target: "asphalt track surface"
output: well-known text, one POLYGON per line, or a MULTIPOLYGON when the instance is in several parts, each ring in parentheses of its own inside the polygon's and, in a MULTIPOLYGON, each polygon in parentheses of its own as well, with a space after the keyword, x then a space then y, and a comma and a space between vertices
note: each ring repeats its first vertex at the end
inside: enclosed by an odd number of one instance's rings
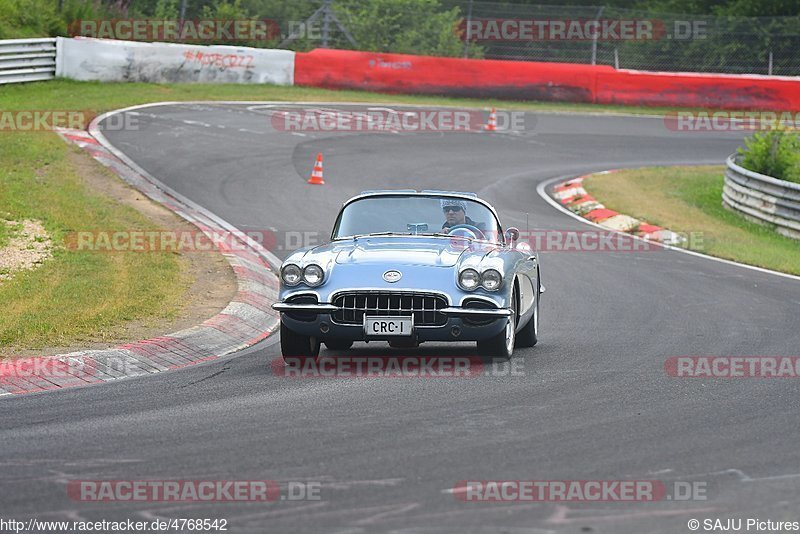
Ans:
MULTIPOLYGON (((465 379, 292 379, 274 376, 269 363, 280 356, 276 337, 224 361, 117 383, 2 399, 0 403, 0 508, 3 518, 80 519, 226 518, 231 532, 512 532, 685 533, 689 518, 797 519, 800 499, 800 388, 794 379, 682 379, 665 376, 664 359, 676 355, 799 355, 800 282, 675 252, 544 252, 542 258, 544 294, 540 342, 534 349, 516 350, 514 361, 521 373, 465 379), (289 480, 321 483, 321 500, 262 503, 124 503, 80 502, 67 498, 66 481, 80 479, 276 480, 285 492, 289 480), (707 483, 707 500, 618 503, 517 503, 461 502, 450 491, 459 480, 519 480, 637 480, 688 481, 707 483)), ((538 230, 591 230, 547 204, 536 192, 536 185, 546 179, 611 168, 666 164, 718 164, 741 143, 741 134, 670 132, 658 118, 528 114, 524 134, 316 133, 295 134, 276 131, 269 123, 270 107, 223 104, 164 106, 139 110, 140 131, 105 132, 110 141, 145 169, 186 196, 244 230, 329 231, 341 202, 362 190, 377 188, 432 188, 476 191, 496 207, 504 223, 538 230), (317 152, 324 152, 326 186, 316 187, 305 184, 317 152)), ((471 345, 425 344, 418 355, 475 354, 471 345)), ((398 354, 382 345, 359 345, 355 355, 398 354)))

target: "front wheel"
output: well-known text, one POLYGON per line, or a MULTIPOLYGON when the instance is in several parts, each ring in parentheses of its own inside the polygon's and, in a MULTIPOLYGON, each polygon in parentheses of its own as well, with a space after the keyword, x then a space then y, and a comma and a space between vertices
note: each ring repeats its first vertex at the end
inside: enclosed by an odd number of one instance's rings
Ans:
POLYGON ((534 306, 533 314, 526 324, 526 325, 521 328, 517 335, 516 342, 516 347, 532 347, 536 345, 538 341, 539 321, 539 313, 540 295, 538 287, 538 276, 537 279, 537 289, 536 298, 534 306))
POLYGON ((314 359, 319 355, 320 347, 320 343, 317 338, 303 335, 297 333, 288 328, 282 321, 280 327, 280 339, 282 355, 285 361, 290 358, 294 361, 298 361, 302 362, 309 359, 314 359))
POLYGON ((517 318, 517 291, 515 287, 511 301, 511 308, 512 314, 508 319, 506 326, 500 333, 490 339, 477 342, 478 353, 481 357, 502 359, 507 360, 512 357, 515 343, 517 318))

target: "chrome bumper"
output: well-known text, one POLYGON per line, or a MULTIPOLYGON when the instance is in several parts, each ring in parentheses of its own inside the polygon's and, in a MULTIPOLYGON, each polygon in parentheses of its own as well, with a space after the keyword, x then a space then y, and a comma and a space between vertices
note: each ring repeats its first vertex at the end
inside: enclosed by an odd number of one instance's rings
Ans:
POLYGON ((319 314, 330 314, 339 310, 340 308, 331 304, 296 304, 281 302, 279 302, 272 305, 272 309, 281 312, 315 312, 319 314))
MULTIPOLYGON (((512 311, 508 309, 488 309, 448 307, 437 310, 438 312, 448 316, 461 317, 511 317, 512 311)), ((318 314, 330 314, 343 309, 331 304, 296 304, 280 302, 272 305, 272 309, 281 312, 314 312, 318 314)))
POLYGON ((448 316, 463 317, 511 317, 512 311, 508 309, 487 309, 467 308, 448 307, 437 310, 441 313, 448 316))

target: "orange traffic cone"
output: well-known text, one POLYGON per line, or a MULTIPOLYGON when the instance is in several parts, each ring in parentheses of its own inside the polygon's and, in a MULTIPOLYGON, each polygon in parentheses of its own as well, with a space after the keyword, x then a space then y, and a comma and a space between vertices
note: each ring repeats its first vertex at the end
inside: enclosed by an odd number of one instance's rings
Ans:
POLYGON ((323 172, 323 162, 322 153, 318 153, 314 167, 310 178, 307 183, 317 185, 324 185, 323 172))
POLYGON ((496 131, 497 117, 495 108, 492 108, 490 115, 488 119, 488 123, 484 127, 486 131, 496 131))

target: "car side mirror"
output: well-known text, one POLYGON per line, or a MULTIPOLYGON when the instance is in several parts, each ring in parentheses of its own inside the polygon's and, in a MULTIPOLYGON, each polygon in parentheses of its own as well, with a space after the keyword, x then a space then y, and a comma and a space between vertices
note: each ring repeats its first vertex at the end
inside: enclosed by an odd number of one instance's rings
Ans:
POLYGON ((519 239, 520 231, 515 227, 509 227, 505 233, 505 237, 506 241, 509 246, 513 246, 513 243, 519 239))

